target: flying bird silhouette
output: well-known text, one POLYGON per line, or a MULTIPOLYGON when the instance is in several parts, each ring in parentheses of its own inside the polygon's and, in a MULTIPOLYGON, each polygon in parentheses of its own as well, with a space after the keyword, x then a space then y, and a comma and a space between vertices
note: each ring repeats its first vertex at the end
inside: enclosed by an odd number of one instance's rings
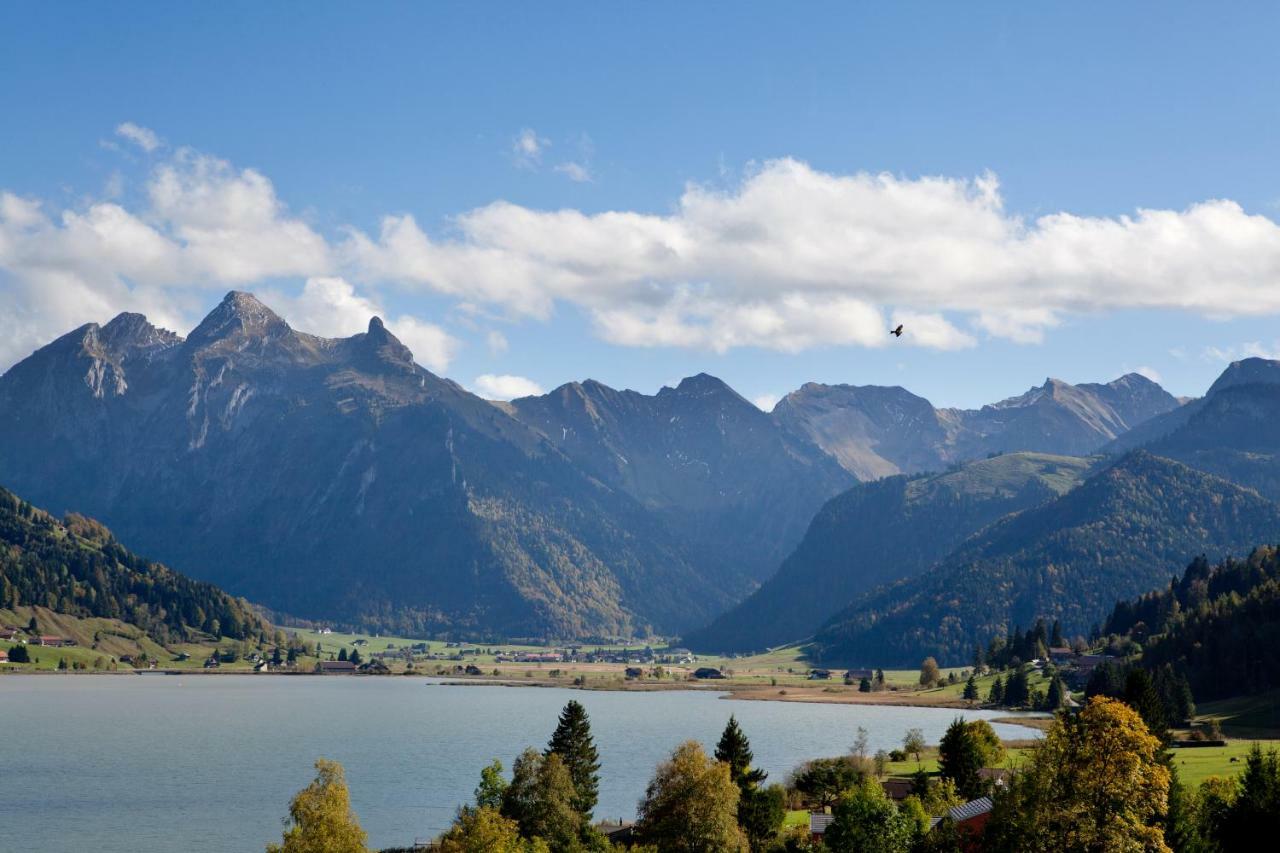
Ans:
POLYGON ((903 325, 899 324, 895 329, 890 330, 890 334, 900 338, 903 333, 903 325))

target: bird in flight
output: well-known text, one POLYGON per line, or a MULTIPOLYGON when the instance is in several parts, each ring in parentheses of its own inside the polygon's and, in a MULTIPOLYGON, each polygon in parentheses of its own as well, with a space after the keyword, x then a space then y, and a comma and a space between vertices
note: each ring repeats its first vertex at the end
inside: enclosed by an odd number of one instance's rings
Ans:
POLYGON ((890 334, 900 338, 903 333, 903 325, 899 324, 895 329, 890 330, 890 334))

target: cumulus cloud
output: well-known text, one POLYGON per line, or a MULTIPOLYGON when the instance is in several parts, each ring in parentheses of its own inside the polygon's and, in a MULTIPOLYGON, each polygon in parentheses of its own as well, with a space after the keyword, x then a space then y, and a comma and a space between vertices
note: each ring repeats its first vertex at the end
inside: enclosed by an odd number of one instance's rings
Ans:
POLYGON ((1280 339, 1269 344, 1259 341, 1254 341, 1222 346, 1207 346, 1202 350, 1202 355, 1205 360, 1215 362, 1232 362, 1248 358, 1259 358, 1275 360, 1280 359, 1280 339))
POLYGON ((147 153, 151 153, 161 146, 161 141, 154 131, 131 122, 123 122, 117 126, 115 130, 116 134, 141 148, 147 153))
POLYGON ((365 331, 372 316, 384 317, 385 326, 412 351, 417 362, 434 371, 445 371, 462 344, 441 327, 409 315, 389 316, 377 300, 358 293, 351 283, 339 277, 316 277, 307 280, 297 295, 269 289, 262 292, 261 297, 295 328, 326 337, 346 337, 365 331))
POLYGON ((506 374, 484 374, 475 378, 474 387, 479 395, 489 399, 506 401, 523 397, 540 395, 544 393, 542 387, 534 381, 522 376, 506 374))
POLYGON ((550 140, 539 136, 536 131, 530 128, 524 128, 512 139, 511 152, 513 160, 517 166, 528 168, 535 168, 541 164, 543 152, 551 145, 550 140))
POLYGON ((1029 222, 1006 211, 996 177, 958 178, 826 173, 787 158, 765 164, 729 192, 690 184, 670 215, 615 211, 593 214, 572 210, 541 211, 500 201, 455 217, 458 236, 436 241, 409 216, 387 217, 376 236, 355 232, 343 248, 351 262, 371 275, 499 306, 512 313, 545 318, 560 301, 586 310, 603 338, 623 345, 705 347, 718 350, 747 345, 790 351, 825 344, 885 345, 886 314, 912 320, 916 333, 901 342, 946 349, 973 345, 983 335, 1032 344, 1070 313, 1171 307, 1217 317, 1280 313, 1280 226, 1264 216, 1247 214, 1236 202, 1212 199, 1180 211, 1143 209, 1115 219, 1056 213, 1029 222))
MULTIPOLYGON (((323 309, 352 318, 376 304, 371 287, 440 293, 472 317, 547 319, 565 306, 583 312, 601 338, 622 346, 698 348, 721 352, 745 346, 791 352, 831 345, 965 348, 991 337, 1035 344, 1072 314, 1131 309, 1177 309, 1214 317, 1280 314, 1280 225, 1229 200, 1208 200, 1180 210, 1141 210, 1117 217, 1086 217, 1063 212, 1028 220, 1006 210, 998 179, 826 173, 789 158, 757 165, 727 189, 688 184, 668 212, 539 210, 501 200, 451 217, 447 230, 433 235, 409 214, 388 215, 373 232, 351 227, 325 236, 280 200, 268 176, 189 149, 176 149, 149 167, 144 202, 131 206, 108 198, 61 210, 0 190, 0 284, 11 309, 0 323, 0 365, 79 322, 137 309, 181 329, 208 300, 207 289, 307 281, 298 300, 368 303, 323 309), (900 321, 908 331, 899 341, 886 332, 900 321)), ((429 367, 447 364, 459 344, 439 327, 410 318, 391 318, 391 325, 429 367)), ((512 151, 536 166, 549 142, 530 129, 516 137, 512 151)))

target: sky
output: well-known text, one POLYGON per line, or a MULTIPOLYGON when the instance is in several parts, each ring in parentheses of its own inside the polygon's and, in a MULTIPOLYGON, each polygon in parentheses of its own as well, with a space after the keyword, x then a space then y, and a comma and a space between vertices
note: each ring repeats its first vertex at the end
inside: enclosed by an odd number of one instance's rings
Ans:
POLYGON ((1280 6, 1269 4, 657 3, 636 4, 93 4, 0 4, 0 371, 67 330, 132 310, 184 334, 231 289, 253 291, 298 329, 331 336, 359 333, 376 312, 428 368, 488 397, 509 398, 588 378, 647 393, 707 371, 764 407, 805 382, 901 385, 941 405, 974 407, 1019 393, 1051 376, 1078 383, 1142 371, 1178 395, 1200 395, 1231 359, 1280 353, 1280 6))

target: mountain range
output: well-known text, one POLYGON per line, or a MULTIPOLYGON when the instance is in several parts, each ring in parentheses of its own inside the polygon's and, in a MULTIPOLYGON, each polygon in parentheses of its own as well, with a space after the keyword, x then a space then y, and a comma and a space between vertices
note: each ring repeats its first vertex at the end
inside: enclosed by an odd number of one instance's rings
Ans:
POLYGON ((362 334, 331 340, 296 330, 250 294, 231 292, 185 339, 133 313, 77 328, 0 375, 0 482, 39 505, 101 517, 131 546, 279 612, 376 629, 475 636, 585 637, 689 632, 714 620, 764 581, 772 585, 807 564, 806 584, 829 587, 817 610, 802 605, 767 630, 771 638, 797 639, 867 590, 928 570, 971 534, 1009 513, 1036 507, 1078 482, 1096 461, 1062 458, 1101 452, 1159 421, 1152 439, 1182 443, 1168 453, 1209 458, 1188 436, 1203 401, 1184 406, 1149 379, 1131 373, 1110 383, 1073 385, 1052 379, 1018 396, 975 410, 939 409, 902 388, 807 384, 764 413, 716 378, 701 373, 650 396, 588 380, 564 385, 545 395, 494 403, 424 369, 376 317, 362 334), (851 573, 834 556, 841 546, 875 550, 874 511, 906 547, 897 561, 867 558, 851 573))

